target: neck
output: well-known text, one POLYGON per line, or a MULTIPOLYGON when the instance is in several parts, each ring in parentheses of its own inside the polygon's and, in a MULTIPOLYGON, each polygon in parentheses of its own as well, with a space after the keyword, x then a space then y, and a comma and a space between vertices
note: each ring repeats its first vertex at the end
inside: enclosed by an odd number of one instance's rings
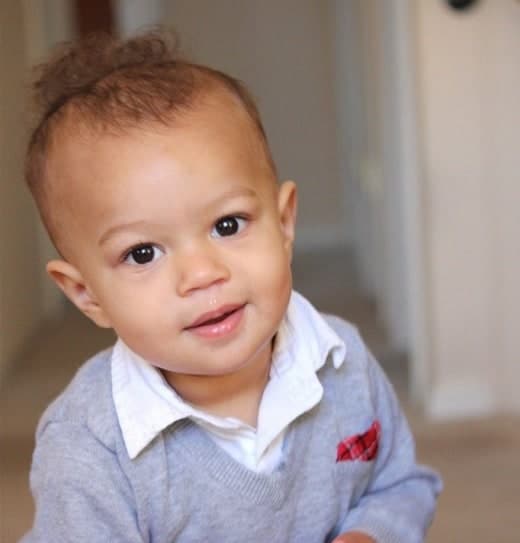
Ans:
POLYGON ((265 387, 269 379, 272 350, 269 348, 254 361, 237 372, 231 374, 214 376, 208 375, 194 375, 169 373, 163 372, 167 381, 184 400, 207 413, 222 417, 232 417, 240 420, 256 428, 259 407, 265 387))

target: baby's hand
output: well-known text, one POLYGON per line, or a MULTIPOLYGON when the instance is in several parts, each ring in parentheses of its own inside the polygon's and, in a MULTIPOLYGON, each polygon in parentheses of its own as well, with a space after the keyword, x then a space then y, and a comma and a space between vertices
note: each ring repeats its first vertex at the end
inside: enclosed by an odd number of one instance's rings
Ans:
POLYGON ((335 538, 332 543, 378 543, 374 539, 367 535, 363 533, 359 532, 348 532, 343 534, 342 534, 335 538))

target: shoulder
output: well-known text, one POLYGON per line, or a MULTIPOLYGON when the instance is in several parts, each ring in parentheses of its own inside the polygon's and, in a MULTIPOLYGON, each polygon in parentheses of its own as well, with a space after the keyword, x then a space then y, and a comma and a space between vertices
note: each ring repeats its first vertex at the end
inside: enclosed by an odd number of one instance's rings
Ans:
POLYGON ((364 341, 357 327, 353 324, 335 315, 322 313, 321 315, 327 323, 334 331, 344 343, 346 348, 346 360, 351 361, 366 362, 368 357, 368 350, 364 341))
POLYGON ((111 351, 103 351, 87 361, 78 371, 68 386, 43 414, 38 427, 30 474, 30 483, 35 505, 34 527, 25 541, 140 541, 134 489, 128 470, 129 460, 125 454, 111 395, 111 351))
POLYGON ((337 316, 326 314, 321 315, 345 344, 345 358, 343 363, 335 372, 336 376, 348 390, 356 392, 351 395, 359 401, 363 398, 372 405, 377 404, 380 396, 383 392, 392 388, 384 371, 364 341, 357 327, 353 324, 337 316))
POLYGON ((97 354, 84 363, 64 390, 47 408, 40 419, 36 434, 37 442, 41 440, 46 433, 62 435, 65 439, 69 434, 69 439, 77 439, 79 435, 89 435, 109 448, 115 449, 115 442, 117 438, 118 424, 112 397, 111 374, 111 348, 97 354))

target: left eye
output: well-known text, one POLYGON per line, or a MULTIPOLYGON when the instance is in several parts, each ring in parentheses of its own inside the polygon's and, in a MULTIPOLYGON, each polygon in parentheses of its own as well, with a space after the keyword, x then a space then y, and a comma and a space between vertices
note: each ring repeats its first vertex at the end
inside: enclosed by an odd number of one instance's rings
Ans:
POLYGON ((144 243, 130 249, 124 257, 124 262, 133 265, 142 266, 150 263, 161 257, 165 252, 154 244, 144 243))
POLYGON ((243 218, 235 216, 227 216, 218 220, 213 227, 211 235, 214 237, 224 237, 236 235, 238 233, 246 226, 247 221, 243 218))

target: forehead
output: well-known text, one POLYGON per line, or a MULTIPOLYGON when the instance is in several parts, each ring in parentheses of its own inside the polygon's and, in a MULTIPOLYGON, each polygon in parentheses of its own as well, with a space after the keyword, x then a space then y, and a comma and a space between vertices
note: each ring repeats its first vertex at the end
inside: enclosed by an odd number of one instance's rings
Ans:
POLYGON ((177 114, 171 124, 144 124, 121 132, 102 130, 74 123, 71 117, 54 139, 47 167, 50 203, 60 230, 72 231, 84 228, 80 223, 86 223, 97 214, 96 221, 100 223, 126 210, 127 204, 150 198, 154 190, 167 190, 171 200, 174 196, 173 189, 192 196, 197 193, 200 198, 214 183, 222 185, 239 181, 254 185, 256 190, 272 189, 276 185, 274 175, 266 158, 261 137, 247 113, 232 96, 206 96, 194 109, 177 114), (198 183, 199 192, 184 190, 187 183, 198 183))
POLYGON ((164 146, 168 141, 172 142, 171 149, 178 158, 188 160, 190 151, 205 156, 209 155, 208 150, 220 149, 223 158, 248 159, 260 167, 264 166, 272 169, 268 156, 267 144, 264 138, 238 98, 223 90, 217 89, 198 98, 193 107, 175 113, 171 118, 171 122, 145 121, 141 123, 109 122, 90 122, 75 114, 73 109, 56 128, 47 156, 47 167, 51 180, 60 178, 63 171, 67 170, 68 183, 73 182, 75 168, 79 167, 79 162, 87 160, 93 168, 99 161, 90 162, 93 154, 99 157, 130 149, 130 155, 146 149, 147 144, 154 140, 154 145, 164 146))

